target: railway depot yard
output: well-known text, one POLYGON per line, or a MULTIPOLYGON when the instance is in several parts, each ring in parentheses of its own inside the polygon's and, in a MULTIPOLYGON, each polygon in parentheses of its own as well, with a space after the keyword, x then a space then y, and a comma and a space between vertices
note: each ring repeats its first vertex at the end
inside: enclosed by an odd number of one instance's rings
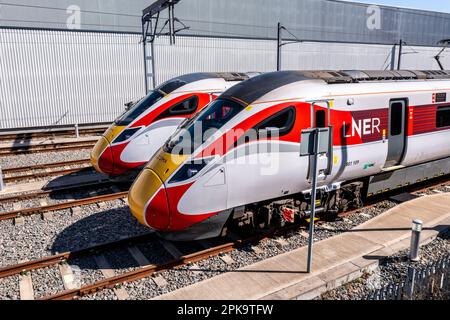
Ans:
MULTIPOLYGON (((90 299, 151 299, 226 273, 250 266, 255 263, 307 246, 308 236, 306 225, 302 224, 295 228, 254 240, 246 244, 236 244, 236 249, 224 245, 237 239, 230 238, 184 243, 172 243, 157 237, 133 219, 123 195, 120 199, 94 202, 90 204, 67 208, 62 210, 54 209, 41 213, 0 220, 2 256, 0 262, 0 299, 22 299, 27 297, 35 299, 49 298, 66 290, 78 289, 117 275, 123 275, 153 265, 162 266, 162 271, 144 274, 134 281, 125 280, 119 285, 109 284, 110 287, 90 294, 78 290, 73 298, 90 299), (10 275, 8 268, 18 263, 31 262, 69 252, 69 254, 30 268, 19 268, 10 275), (189 257, 205 250, 212 250, 217 246, 224 246, 223 254, 220 249, 199 257, 197 262, 189 264, 189 257), (70 253, 109 243, 111 247, 105 246, 97 251, 93 250, 72 258, 70 253), (188 263, 179 262, 175 268, 168 267, 164 268, 165 264, 175 261, 184 255, 188 263), (24 287, 28 280, 30 287, 24 287)), ((381 260, 379 267, 366 271, 358 278, 314 297, 316 299, 366 299, 374 291, 392 283, 400 284, 406 278, 407 266, 419 267, 427 265, 447 256, 449 246, 448 231, 444 231, 429 243, 421 247, 421 260, 417 263, 409 263, 408 250, 403 250, 381 260)), ((2 215, 10 211, 63 203, 103 195, 119 193, 126 188, 126 183, 106 184, 101 187, 95 184, 77 189, 73 185, 67 190, 60 186, 61 192, 52 192, 33 197, 35 191, 9 194, 7 201, 0 199, 2 215)), ((343 234, 397 206, 399 202, 393 197, 344 214, 337 218, 320 220, 316 224, 315 243, 343 234)), ((439 181, 433 184, 407 193, 415 196, 426 197, 450 193, 450 181, 439 181)), ((45 163, 49 158, 42 159, 42 153, 35 153, 21 160, 20 167, 32 166, 45 163)), ((74 151, 73 157, 82 159, 86 156, 83 152, 74 151)), ((46 181, 66 178, 62 176, 50 177, 46 181)), ((49 154, 59 160, 59 152, 49 154)))
POLYGON ((335 300, 362 301, 375 305, 380 301, 450 300, 450 69, 450 7, 430 12, 431 0, 418 9, 398 7, 396 0, 374 0, 376 4, 335 0, 252 1, 222 0, 147 0, 103 2, 74 0, 68 7, 56 0, 40 1, 12 0, 0 6, 0 305, 33 300, 36 306, 52 300, 65 300, 84 305, 89 301, 112 301, 114 307, 132 299, 177 319, 200 318, 275 317, 298 311, 302 300, 318 306, 335 300))

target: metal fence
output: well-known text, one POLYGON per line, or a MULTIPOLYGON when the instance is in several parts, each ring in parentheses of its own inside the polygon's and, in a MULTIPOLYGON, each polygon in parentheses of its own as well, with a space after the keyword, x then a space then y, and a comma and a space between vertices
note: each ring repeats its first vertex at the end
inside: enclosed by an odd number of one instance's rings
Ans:
POLYGON ((423 268, 418 268, 408 267, 408 273, 405 281, 399 284, 395 283, 392 283, 371 293, 367 298, 367 300, 425 300, 450 299, 450 255, 447 256, 423 268))

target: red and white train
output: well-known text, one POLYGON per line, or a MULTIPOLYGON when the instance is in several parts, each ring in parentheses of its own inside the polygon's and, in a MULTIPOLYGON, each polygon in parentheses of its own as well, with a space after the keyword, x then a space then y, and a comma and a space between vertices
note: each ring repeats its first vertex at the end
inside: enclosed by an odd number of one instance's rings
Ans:
POLYGON ((194 73, 184 75, 170 80, 159 86, 118 118, 114 122, 99 140, 91 152, 91 163, 97 171, 113 176, 132 174, 148 162, 151 157, 164 143, 182 122, 202 109, 224 91, 236 84, 259 73, 194 73))
POLYGON ((359 206, 366 197, 450 173, 450 71, 284 71, 264 74, 239 83, 228 90, 192 119, 181 126, 177 131, 153 157, 137 178, 129 192, 129 203, 132 213, 141 223, 158 231, 161 235, 174 240, 188 240, 214 237, 223 234, 229 224, 246 225, 257 228, 276 223, 291 222, 307 210, 311 189, 311 180, 309 176, 310 156, 300 156, 301 131, 313 127, 332 126, 332 158, 319 157, 318 199, 323 210, 337 212, 351 206, 359 206), (331 163, 331 171, 325 174, 331 163))

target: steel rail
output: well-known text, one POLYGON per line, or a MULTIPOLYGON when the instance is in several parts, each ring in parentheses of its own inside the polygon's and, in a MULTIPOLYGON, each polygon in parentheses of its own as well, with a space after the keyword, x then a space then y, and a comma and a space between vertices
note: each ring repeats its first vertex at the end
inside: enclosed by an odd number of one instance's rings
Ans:
POLYGON ((48 168, 61 167, 66 166, 77 165, 81 164, 90 163, 90 159, 81 159, 79 160, 68 161, 62 162, 52 163, 40 164, 36 165, 19 167, 11 168, 7 168, 2 170, 3 174, 7 174, 16 173, 24 171, 35 170, 44 170, 48 168))
POLYGON ((80 206, 96 203, 104 201, 111 201, 126 197, 129 191, 125 191, 116 193, 103 195, 92 197, 75 200, 57 204, 43 206, 23 209, 0 213, 0 221, 5 220, 12 219, 21 216, 27 216, 41 213, 50 211, 54 211, 80 206))
POLYGON ((32 179, 42 178, 56 176, 65 175, 79 172, 88 169, 94 170, 92 169, 95 169, 91 166, 85 166, 81 167, 67 169, 45 172, 33 173, 26 175, 21 175, 2 178, 5 183, 16 182, 32 179))
POLYGON ((121 239, 116 241, 107 242, 73 251, 69 251, 21 263, 0 268, 0 279, 3 278, 19 274, 25 272, 55 265, 64 261, 84 256, 92 255, 97 253, 131 244, 134 244, 150 240, 155 237, 155 232, 150 232, 148 233, 128 238, 121 239))
POLYGON ((157 272, 168 270, 177 267, 200 261, 223 254, 256 242, 281 234, 299 227, 299 224, 278 229, 275 229, 261 235, 254 236, 243 240, 241 239, 231 242, 223 244, 180 257, 165 263, 148 265, 139 269, 97 281, 79 288, 70 290, 66 290, 53 295, 43 297, 38 300, 64 300, 73 299, 80 296, 84 296, 90 294, 109 288, 113 288, 118 285, 128 282, 139 280, 147 277, 157 272))
POLYGON ((69 191, 74 191, 88 187, 97 187, 103 185, 110 185, 114 183, 111 181, 105 180, 103 181, 93 182, 82 184, 73 185, 62 187, 46 190, 26 193, 24 194, 9 196, 0 198, 0 202, 4 202, 25 200, 29 199, 38 198, 49 195, 53 193, 61 193, 69 191))
POLYGON ((23 154, 42 153, 48 152, 63 151, 73 150, 88 149, 94 147, 96 141, 89 141, 85 142, 60 143, 41 145, 19 146, 4 147, 0 147, 0 156, 7 156, 23 154))
MULTIPOLYGON (((58 136, 59 137, 65 136, 69 136, 73 137, 75 133, 75 127, 74 129, 57 131, 41 132, 18 133, 16 134, 0 134, 0 141, 23 140, 27 140, 35 138, 42 138, 58 136)), ((80 135, 101 135, 107 128, 107 127, 100 129, 85 129, 79 128, 80 135)))

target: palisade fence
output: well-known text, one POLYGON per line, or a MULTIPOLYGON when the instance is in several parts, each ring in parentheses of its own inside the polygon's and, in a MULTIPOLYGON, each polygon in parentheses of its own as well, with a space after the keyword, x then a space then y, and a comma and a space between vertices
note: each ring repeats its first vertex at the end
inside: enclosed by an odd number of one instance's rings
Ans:
POLYGON ((450 299, 450 255, 449 255, 423 268, 418 268, 408 267, 408 271, 406 280, 400 284, 392 283, 382 288, 376 290, 369 295, 368 294, 367 300, 425 300, 450 299))

